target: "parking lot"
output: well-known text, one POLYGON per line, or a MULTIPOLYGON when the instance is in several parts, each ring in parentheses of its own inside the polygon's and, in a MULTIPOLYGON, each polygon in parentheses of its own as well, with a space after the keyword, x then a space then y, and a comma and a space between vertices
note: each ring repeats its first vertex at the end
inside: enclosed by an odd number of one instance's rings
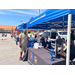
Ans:
POLYGON ((15 38, 11 39, 10 34, 7 34, 7 37, 2 37, 1 35, 3 34, 0 34, 0 65, 28 65, 30 64, 26 61, 24 62, 19 60, 19 57, 20 49, 18 45, 17 46, 14 39, 15 38), (2 39, 3 39, 3 40, 2 41, 2 39))

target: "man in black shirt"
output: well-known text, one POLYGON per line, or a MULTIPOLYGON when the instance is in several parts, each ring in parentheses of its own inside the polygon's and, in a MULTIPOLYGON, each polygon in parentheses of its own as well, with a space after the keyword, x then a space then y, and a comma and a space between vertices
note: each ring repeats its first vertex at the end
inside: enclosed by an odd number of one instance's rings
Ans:
POLYGON ((42 43, 40 44, 45 47, 43 48, 48 48, 48 42, 46 37, 42 43))
MULTIPOLYGON (((70 60, 73 60, 75 57, 75 48, 73 43, 72 42, 71 40, 70 47, 70 60)), ((65 56, 66 54, 67 48, 65 51, 61 51, 57 53, 61 55, 61 56, 65 56)), ((66 46, 67 44, 67 39, 65 42, 66 46)))

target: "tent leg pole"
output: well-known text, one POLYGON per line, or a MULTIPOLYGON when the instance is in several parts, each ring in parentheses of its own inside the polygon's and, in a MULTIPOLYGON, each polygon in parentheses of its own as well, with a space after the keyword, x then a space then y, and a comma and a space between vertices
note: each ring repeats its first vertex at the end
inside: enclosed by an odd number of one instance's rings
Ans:
POLYGON ((70 51, 70 39, 71 27, 71 16, 73 15, 69 14, 68 15, 68 28, 67 33, 68 31, 67 36, 67 52, 66 61, 66 65, 69 65, 70 51))

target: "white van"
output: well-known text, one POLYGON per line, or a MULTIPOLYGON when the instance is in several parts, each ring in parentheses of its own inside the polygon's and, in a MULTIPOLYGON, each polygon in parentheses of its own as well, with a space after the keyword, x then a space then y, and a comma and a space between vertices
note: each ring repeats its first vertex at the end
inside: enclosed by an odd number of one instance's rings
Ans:
POLYGON ((48 37, 48 41, 51 37, 53 39, 57 39, 59 35, 61 38, 62 40, 63 38, 64 43, 66 39, 67 41, 67 31, 46 31, 42 34, 44 38, 45 37, 48 37))
POLYGON ((62 38, 64 43, 66 39, 67 41, 67 31, 57 31, 56 39, 57 39, 59 35, 61 38, 61 40, 62 38))
POLYGON ((39 35, 40 37, 44 36, 42 37, 48 37, 48 41, 51 37, 53 39, 57 39, 59 35, 61 38, 62 40, 63 38, 64 43, 66 39, 67 41, 67 31, 56 31, 56 29, 51 29, 53 30, 45 30, 44 32, 40 32, 39 35))

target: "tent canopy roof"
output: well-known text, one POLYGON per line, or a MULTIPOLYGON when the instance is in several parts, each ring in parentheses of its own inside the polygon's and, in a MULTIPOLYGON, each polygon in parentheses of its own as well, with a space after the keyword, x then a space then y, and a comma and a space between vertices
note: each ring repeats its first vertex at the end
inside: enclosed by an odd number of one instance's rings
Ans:
MULTIPOLYGON (((16 29, 17 30, 21 30, 19 31, 26 29, 27 29, 27 23, 23 23, 23 24, 17 26, 16 29)), ((38 28, 40 29, 34 28, 30 28, 27 30, 37 30, 35 29, 40 30, 48 30, 45 28, 38 28)))
POLYGON ((68 14, 72 14, 72 23, 71 27, 74 28, 75 26, 75 9, 49 9, 47 10, 38 16, 33 19, 27 23, 27 28, 30 29, 28 28, 37 29, 48 29, 55 28, 56 29, 67 28, 68 14))

